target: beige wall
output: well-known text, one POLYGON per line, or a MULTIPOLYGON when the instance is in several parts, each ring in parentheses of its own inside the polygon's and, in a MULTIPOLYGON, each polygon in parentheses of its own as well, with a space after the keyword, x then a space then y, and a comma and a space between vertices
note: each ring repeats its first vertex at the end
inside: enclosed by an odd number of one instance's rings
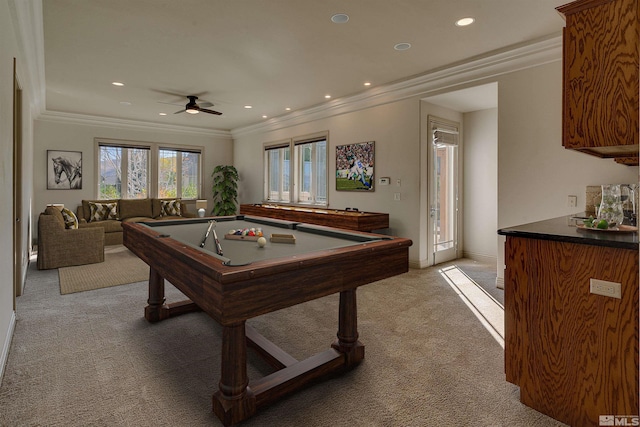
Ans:
POLYGON ((463 223, 464 236, 463 243, 463 252, 466 257, 494 263, 497 261, 496 247, 497 213, 498 206, 497 202, 498 140, 498 112, 497 108, 465 113, 463 122, 464 132, 464 179, 463 204, 464 208, 463 223))
POLYGON ((95 180, 95 137, 133 141, 139 141, 171 144, 171 146, 204 146, 204 172, 202 196, 209 199, 211 208, 211 174, 216 165, 229 164, 233 161, 233 143, 230 136, 215 136, 180 132, 128 129, 120 127, 112 127, 40 120, 35 121, 35 137, 33 157, 34 161, 34 184, 33 188, 34 200, 33 220, 36 225, 38 216, 49 203, 62 203, 67 207, 74 211, 82 199, 92 199, 96 197, 97 187, 95 180), (47 190, 46 180, 47 162, 47 150, 58 150, 81 151, 83 158, 83 184, 81 190, 47 190))

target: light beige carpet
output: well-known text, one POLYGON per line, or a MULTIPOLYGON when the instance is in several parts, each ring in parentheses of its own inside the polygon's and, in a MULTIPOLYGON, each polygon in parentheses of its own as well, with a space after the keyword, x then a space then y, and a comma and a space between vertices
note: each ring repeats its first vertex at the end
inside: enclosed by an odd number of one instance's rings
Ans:
POLYGON ((135 255, 122 245, 108 246, 105 249, 105 261, 101 263, 59 268, 60 294, 67 294, 139 282, 148 280, 149 276, 149 267, 135 255))

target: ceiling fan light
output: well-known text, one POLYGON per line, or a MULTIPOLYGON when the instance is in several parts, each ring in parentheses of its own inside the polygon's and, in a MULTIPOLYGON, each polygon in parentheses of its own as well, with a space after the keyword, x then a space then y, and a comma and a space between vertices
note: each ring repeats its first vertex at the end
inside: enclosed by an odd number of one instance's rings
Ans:
POLYGON ((194 108, 187 108, 185 111, 190 114, 198 114, 199 112, 199 110, 194 108))

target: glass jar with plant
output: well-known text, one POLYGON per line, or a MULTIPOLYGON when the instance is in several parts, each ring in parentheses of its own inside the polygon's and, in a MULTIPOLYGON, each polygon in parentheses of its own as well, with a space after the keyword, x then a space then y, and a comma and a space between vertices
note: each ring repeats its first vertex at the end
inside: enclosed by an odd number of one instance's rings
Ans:
POLYGON ((235 215, 237 206, 237 189, 238 173, 235 167, 230 165, 217 165, 212 172, 213 182, 212 194, 213 196, 213 206, 212 215, 217 216, 235 215))

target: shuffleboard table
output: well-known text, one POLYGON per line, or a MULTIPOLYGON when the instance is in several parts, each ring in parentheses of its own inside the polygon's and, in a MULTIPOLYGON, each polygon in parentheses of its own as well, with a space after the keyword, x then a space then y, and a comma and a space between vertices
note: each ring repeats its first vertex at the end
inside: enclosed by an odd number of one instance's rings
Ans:
POLYGON ((242 204, 240 207, 240 214, 262 217, 266 217, 284 220, 328 226, 352 230, 369 232, 389 228, 389 213, 366 212, 355 209, 343 210, 323 208, 269 204, 242 204))
POLYGON ((152 323, 178 315, 202 309, 223 327, 219 389, 213 396, 213 410, 225 426, 235 424, 251 416, 259 409, 317 379, 356 366, 364 357, 364 346, 358 339, 356 297, 356 287, 408 272, 408 250, 412 243, 409 239, 357 232, 321 226, 257 217, 242 216, 205 218, 139 223, 124 223, 124 245, 150 266, 148 304, 145 308, 145 318, 152 323), (247 319, 329 295, 340 292, 337 338, 328 349, 299 362, 246 324, 247 319), (248 345, 276 369, 274 373, 249 383, 246 363, 248 345), (190 299, 167 305, 164 295, 165 278, 190 299), (267 241, 262 248, 254 241, 258 236, 224 238, 232 230, 248 230, 259 228, 267 241), (296 243, 276 243, 269 240, 272 235, 292 236, 296 243))

